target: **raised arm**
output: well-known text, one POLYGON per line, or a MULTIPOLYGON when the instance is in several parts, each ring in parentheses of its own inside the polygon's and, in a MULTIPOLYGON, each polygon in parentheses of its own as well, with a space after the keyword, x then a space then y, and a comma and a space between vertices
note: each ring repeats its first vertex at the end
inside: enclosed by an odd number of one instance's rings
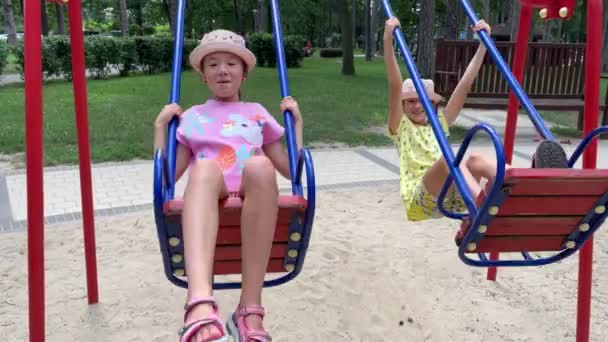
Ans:
POLYGON ((403 108, 401 92, 401 88, 403 80, 401 74, 393 48, 393 32, 396 27, 400 26, 399 20, 395 16, 386 21, 383 39, 384 51, 384 57, 388 83, 389 87, 389 102, 388 127, 391 133, 396 133, 400 123, 403 113, 403 108))
MULTIPOLYGON (((474 81, 477 76, 485 58, 486 48, 484 44, 481 41, 478 49, 466 69, 461 79, 452 94, 444 110, 445 120, 451 125, 456 119, 463 107, 466 99, 474 81)), ((491 32, 491 27, 483 20, 481 20, 471 29, 476 32, 484 29, 489 35, 491 32)))

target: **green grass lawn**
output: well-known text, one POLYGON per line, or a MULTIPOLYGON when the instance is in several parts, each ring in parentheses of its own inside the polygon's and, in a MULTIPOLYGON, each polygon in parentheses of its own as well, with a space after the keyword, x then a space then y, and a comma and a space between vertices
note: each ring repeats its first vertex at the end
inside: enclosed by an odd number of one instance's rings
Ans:
MULTIPOLYGON (((305 121, 305 145, 314 146, 318 143, 377 146, 390 144, 389 139, 383 134, 387 109, 387 86, 382 58, 375 58, 371 63, 356 57, 356 76, 345 77, 340 74, 341 59, 322 59, 316 56, 304 60, 303 67, 289 70, 291 94, 298 99, 305 121)), ((167 103, 170 86, 170 73, 155 75, 143 75, 105 80, 89 80, 88 85, 89 114, 92 157, 94 162, 152 158, 153 122, 160 109, 167 103)), ((72 83, 52 80, 44 85, 45 147, 45 165, 77 163, 77 143, 73 107, 72 83)), ((24 151, 24 93, 21 85, 0 87, 0 117, 4 123, 0 127, 0 154, 10 154, 24 151)), ((282 122, 282 118, 278 112, 280 97, 276 68, 257 68, 247 80, 242 89, 244 100, 260 102, 282 122)), ((181 103, 184 108, 203 102, 209 95, 206 88, 193 71, 183 73, 181 103)), ((541 111, 541 116, 546 120, 560 124, 552 130, 558 135, 582 135, 576 129, 576 113, 541 111)), ((459 127, 453 127, 450 142, 461 142, 466 130, 459 127)), ((602 84, 602 95, 608 83, 604 80, 602 84)))
MULTIPOLYGON (((385 124, 387 108, 387 87, 382 59, 366 62, 361 58, 356 58, 356 77, 341 77, 341 59, 321 59, 317 57, 305 59, 303 67, 289 70, 291 92, 299 101, 305 122, 305 146, 314 143, 340 143, 348 145, 385 145, 391 143, 377 127, 385 124)), ((144 75, 106 80, 90 80, 88 84, 89 114, 92 157, 95 162, 152 157, 153 131, 153 122, 160 109, 167 103, 170 89, 170 73, 155 75, 144 75)), ((77 143, 73 107, 72 83, 60 81, 45 83, 44 91, 45 147, 45 164, 50 165, 77 162, 77 143)), ((0 88, 0 117, 4 123, 0 127, 0 153, 10 154, 24 151, 24 89, 19 85, 0 88)), ((261 103, 282 122, 279 112, 280 93, 276 69, 257 67, 247 80, 242 89, 244 99, 261 103)), ((193 71, 183 73, 181 103, 184 108, 203 102, 208 96, 207 89, 193 71)))

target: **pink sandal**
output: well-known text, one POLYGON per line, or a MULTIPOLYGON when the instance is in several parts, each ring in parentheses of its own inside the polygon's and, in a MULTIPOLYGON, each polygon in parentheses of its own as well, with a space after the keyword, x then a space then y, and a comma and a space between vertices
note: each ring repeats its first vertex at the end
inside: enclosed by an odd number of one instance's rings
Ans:
POLYGON ((182 327, 178 334, 180 337, 180 342, 190 342, 190 339, 205 326, 212 324, 219 330, 221 336, 211 339, 207 339, 203 342, 227 342, 228 340, 219 316, 216 302, 213 296, 207 297, 195 297, 188 303, 185 306, 184 323, 190 311, 197 306, 203 304, 210 304, 213 308, 213 312, 203 319, 196 320, 182 327))
POLYGON ((248 342, 252 341, 265 342, 270 342, 272 339, 267 331, 253 329, 248 327, 244 317, 251 315, 258 315, 263 319, 265 315, 265 311, 263 307, 259 305, 246 305, 248 306, 239 305, 229 321, 228 320, 227 326, 229 334, 234 338, 235 342, 248 342))

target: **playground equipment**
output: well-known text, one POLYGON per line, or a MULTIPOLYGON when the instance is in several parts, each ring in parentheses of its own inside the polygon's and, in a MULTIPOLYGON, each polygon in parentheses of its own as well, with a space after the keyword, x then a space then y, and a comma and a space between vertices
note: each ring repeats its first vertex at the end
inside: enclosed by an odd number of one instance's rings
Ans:
MULTIPOLYGON (((41 1, 26 1, 24 20, 25 70, 24 77, 25 81, 26 145, 26 170, 28 199, 27 204, 28 244, 28 288, 30 341, 35 342, 44 341, 45 335, 44 230, 43 162, 42 66, 41 35, 41 1)), ((71 0, 68 4, 70 41, 72 52, 72 69, 80 168, 81 196, 87 282, 88 304, 98 303, 98 291, 95 246, 93 198, 92 194, 87 101, 84 46, 82 27, 81 0, 71 0)), ((52 1, 60 4, 68 1, 52 1)))
MULTIPOLYGON (((486 124, 478 124, 470 130, 456 156, 452 152, 420 78, 401 30, 397 28, 393 33, 450 171, 438 199, 439 207, 447 217, 464 220, 457 237, 459 258, 467 265, 489 267, 488 279, 495 280, 497 266, 536 266, 549 264, 570 256, 580 249, 578 314, 577 321, 577 342, 589 341, 592 256, 592 235, 608 216, 608 170, 596 170, 597 136, 608 131, 608 127, 597 128, 598 119, 601 48, 602 0, 588 0, 586 57, 584 138, 568 161, 569 169, 511 169, 505 172, 505 163, 511 163, 518 107, 520 102, 541 135, 546 140, 554 139, 520 85, 523 75, 533 8, 541 8, 540 14, 543 19, 572 17, 575 0, 523 0, 514 62, 513 74, 485 30, 478 33, 480 39, 509 84, 511 91, 509 101, 504 147, 494 129, 486 124), (459 165, 473 136, 478 131, 485 131, 494 143, 497 159, 497 171, 496 180, 485 196, 473 199, 460 170, 459 165), (467 214, 448 212, 443 207, 443 201, 450 185, 454 181, 468 209, 467 214), (498 260, 498 252, 521 252, 523 260, 498 260), (532 257, 530 251, 555 252, 547 256, 532 257), (583 169, 572 168, 583 153, 583 169), (471 258, 470 254, 478 254, 478 260, 471 258), (490 253, 489 259, 484 253, 490 253)), ((471 23, 476 23, 478 19, 467 0, 460 1, 471 23)), ((392 17, 393 13, 388 0, 382 0, 386 17, 392 17)))
MULTIPOLYGON (((279 210, 272 250, 267 272, 272 273, 286 273, 274 279, 265 281, 264 287, 280 285, 296 277, 301 271, 308 246, 315 212, 315 187, 314 170, 311 155, 307 148, 297 151, 292 113, 286 111, 284 115, 292 190, 292 195, 281 195, 279 201, 279 210), (303 196, 301 177, 304 166, 306 168, 307 196, 303 196)), ((174 118, 169 125, 169 130, 166 155, 160 150, 156 152, 154 164, 154 210, 160 247, 166 276, 173 284, 187 288, 183 250, 181 219, 183 200, 174 196, 176 159, 176 131, 179 119, 174 118)), ((240 227, 241 199, 232 197, 219 203, 220 209, 220 224, 215 255, 214 275, 241 274, 241 252, 240 227)), ((178 0, 171 88, 169 103, 179 103, 180 90, 185 0, 178 0)), ((276 0, 270 0, 278 73, 280 82, 281 98, 290 95, 288 82, 279 9, 276 0)), ((214 281, 213 288, 218 289, 235 289, 242 285, 238 282, 218 283, 214 281)))

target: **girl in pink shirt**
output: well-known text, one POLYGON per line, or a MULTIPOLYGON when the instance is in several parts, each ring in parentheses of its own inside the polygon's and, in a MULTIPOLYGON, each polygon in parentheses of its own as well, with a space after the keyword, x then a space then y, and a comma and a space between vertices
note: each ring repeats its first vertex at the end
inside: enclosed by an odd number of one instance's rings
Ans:
MULTIPOLYGON (((275 170, 286 178, 290 179, 288 153, 280 141, 285 129, 260 104, 240 101, 240 86, 255 66, 256 58, 246 47, 242 37, 227 30, 215 30, 205 35, 198 46, 190 55, 190 63, 214 96, 203 104, 194 106, 183 112, 178 104, 170 104, 164 107, 156 119, 155 130, 155 149, 164 149, 167 126, 174 115, 181 117, 177 132, 178 147, 177 151, 176 182, 189 167, 189 176, 184 198, 182 221, 186 270, 188 277, 188 294, 184 327, 180 332, 180 342, 227 341, 212 291, 214 253, 219 224, 218 201, 231 195, 241 196, 244 200, 242 209, 243 275, 240 303, 231 319, 238 332, 230 331, 238 342, 266 342, 271 340, 262 323, 264 312, 261 302, 261 294, 276 224, 279 196, 275 170)), ((285 97, 280 106, 281 112, 288 110, 293 114, 298 152, 302 145, 302 131, 303 123, 297 102, 290 97, 285 97)))

